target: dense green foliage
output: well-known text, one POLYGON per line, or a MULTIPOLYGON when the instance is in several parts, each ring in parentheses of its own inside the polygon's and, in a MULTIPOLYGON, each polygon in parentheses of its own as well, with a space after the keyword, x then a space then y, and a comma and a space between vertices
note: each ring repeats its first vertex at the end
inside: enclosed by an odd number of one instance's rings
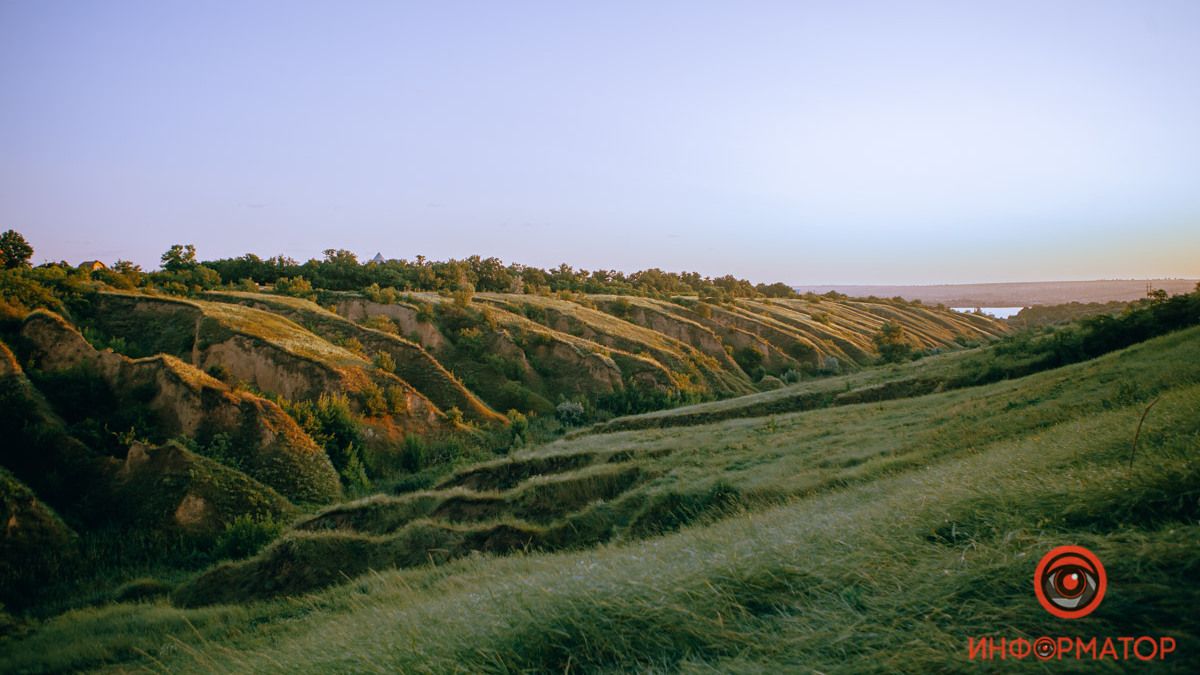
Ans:
POLYGON ((1076 302, 1054 305, 1037 305, 1023 308, 1015 315, 1008 319, 1009 324, 1022 329, 1037 328, 1044 326, 1064 324, 1080 319, 1102 314, 1117 315, 1128 309, 1130 302, 1113 301, 1104 303, 1082 303, 1076 302))
POLYGON ((361 264, 352 252, 329 249, 322 260, 311 260, 302 264, 283 256, 264 259, 251 253, 237 258, 206 261, 203 265, 217 271, 226 282, 245 279, 272 285, 282 278, 305 278, 315 287, 333 290, 359 290, 373 286, 383 289, 446 291, 474 290, 492 292, 573 292, 660 296, 675 294, 703 294, 715 298, 752 297, 795 297, 795 291, 781 283, 755 285, 748 281, 730 276, 711 278, 694 273, 674 273, 651 269, 629 274, 614 270, 577 270, 566 264, 547 270, 516 264, 505 264, 498 259, 472 256, 464 260, 431 262, 418 255, 415 261, 401 260, 361 264))
POLYGON ((1062 635, 1064 623, 1039 608, 1028 582, 1038 558, 1055 545, 1074 542, 1095 551, 1108 569, 1111 590, 1094 615, 1072 626, 1082 635, 1170 635, 1180 647, 1158 670, 1194 672, 1200 629, 1193 612, 1200 468, 1196 458, 1198 330, 1191 328, 1094 360, 976 389, 768 417, 742 417, 690 428, 581 436, 457 472, 443 491, 335 506, 244 563, 216 567, 206 582, 188 581, 173 593, 177 603, 256 596, 269 580, 285 589, 340 584, 315 596, 183 609, 159 603, 94 607, 54 619, 5 648, 0 665, 6 669, 163 668, 175 671, 475 671, 646 670, 880 672, 957 672, 980 666, 966 660, 969 637, 1062 635), (519 525, 512 515, 558 518, 573 512, 572 538, 608 533, 620 542, 583 551, 446 559, 487 541, 517 549, 524 536, 550 531, 544 524, 519 525), (1157 397, 1135 464, 1129 467, 1130 437, 1146 405, 1157 397), (337 570, 392 566, 411 567, 343 580, 337 570), (1140 391, 1121 398, 1119 384, 1135 380, 1140 391), (510 518, 498 522, 476 510, 484 505, 510 518), (635 509, 636 494, 658 495, 635 509))
POLYGON ((341 477, 344 485, 354 491, 361 492, 370 487, 361 456, 363 444, 360 425, 350 408, 349 402, 345 396, 323 394, 315 401, 290 402, 283 400, 284 408, 319 445, 323 448, 341 477))
POLYGON ((960 671, 962 642, 980 632, 1045 630, 1053 624, 1025 605, 1029 561, 1054 542, 1082 541, 1146 585, 1115 590, 1096 620, 1105 631, 1163 631, 1194 643, 1198 626, 1182 616, 1196 594, 1160 592, 1194 575, 1198 482, 1195 460, 1200 294, 1155 298, 1081 321, 1012 335, 995 322, 898 301, 855 301, 796 295, 788 287, 685 274, 539 270, 476 257, 464 261, 359 263, 349 251, 329 250, 323 261, 243 258, 201 263, 189 245, 176 245, 153 273, 124 262, 93 271, 57 264, 0 270, 0 336, 7 345, 0 394, 4 512, 40 525, 25 542, 5 539, 0 588, 12 614, 0 615, 0 670, 158 669, 189 670, 567 671, 571 670, 960 671), (118 377, 53 353, 87 344, 38 336, 21 317, 38 307, 62 313, 63 336, 138 358, 169 353, 175 379, 118 377), (295 466, 250 454, 263 439, 276 439, 324 465, 330 489, 353 500, 319 506, 270 480, 295 466), (1129 436, 1153 402, 1133 464, 1129 436), (54 573, 18 578, 17 568, 39 565, 54 573), (200 422, 181 435, 165 430, 183 418, 200 422))
POLYGON ((0 234, 0 266, 4 269, 13 269, 27 266, 34 250, 20 233, 10 229, 0 234))
POLYGON ((29 377, 64 419, 69 433, 94 450, 116 457, 123 457, 128 446, 134 439, 156 443, 166 440, 147 403, 158 393, 153 387, 139 386, 119 394, 89 366, 48 372, 37 370, 29 371, 29 377))
POLYGON ((1130 303, 1122 313, 1115 315, 1104 313, 1089 316, 1073 324, 1060 327, 1046 327, 1039 331, 1023 331, 1002 339, 986 355, 967 364, 956 385, 984 383, 1075 363, 1102 355, 1168 332, 1200 324, 1200 289, 1191 293, 1130 303))

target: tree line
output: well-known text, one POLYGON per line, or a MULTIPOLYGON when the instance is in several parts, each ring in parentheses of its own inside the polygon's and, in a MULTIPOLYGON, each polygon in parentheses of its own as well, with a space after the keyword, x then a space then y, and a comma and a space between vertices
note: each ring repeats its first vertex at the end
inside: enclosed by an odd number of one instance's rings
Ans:
POLYGON ((729 275, 713 278, 693 272, 668 272, 654 268, 627 274, 617 270, 595 270, 577 269, 565 263, 550 269, 504 262, 495 257, 472 256, 462 260, 431 261, 420 255, 413 260, 399 259, 361 263, 353 252, 341 249, 327 249, 323 258, 301 263, 285 256, 263 258, 251 253, 238 257, 206 261, 197 264, 216 271, 223 280, 230 283, 248 279, 260 284, 273 284, 281 278, 306 278, 314 287, 332 290, 360 290, 373 284, 405 291, 454 291, 466 288, 483 292, 523 293, 560 292, 600 293, 643 296, 667 296, 675 294, 696 294, 716 299, 748 297, 798 297, 795 291, 785 283, 757 284, 729 275))

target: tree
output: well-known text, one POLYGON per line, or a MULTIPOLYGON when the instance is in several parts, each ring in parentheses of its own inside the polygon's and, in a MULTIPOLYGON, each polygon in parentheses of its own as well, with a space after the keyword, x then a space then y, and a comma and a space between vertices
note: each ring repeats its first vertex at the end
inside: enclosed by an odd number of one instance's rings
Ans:
POLYGON ((0 235, 0 262, 5 270, 28 266, 34 250, 21 234, 11 229, 0 235))
POLYGON ((792 298, 798 295, 795 290, 786 284, 779 282, 767 285, 761 283, 756 286, 756 290, 766 296, 772 298, 792 298))
POLYGON ((903 361, 909 358, 912 352, 912 345, 908 343, 902 325, 886 321, 881 327, 881 331, 872 337, 884 363, 893 363, 903 361))
POLYGON ((164 253, 161 258, 162 265, 164 270, 172 272, 190 269, 196 266, 196 250, 194 245, 190 244, 184 245, 176 244, 171 246, 169 250, 164 253))
POLYGON ((129 275, 141 274, 142 270, 139 266, 130 261, 122 259, 118 259, 111 267, 112 270, 118 274, 129 275))

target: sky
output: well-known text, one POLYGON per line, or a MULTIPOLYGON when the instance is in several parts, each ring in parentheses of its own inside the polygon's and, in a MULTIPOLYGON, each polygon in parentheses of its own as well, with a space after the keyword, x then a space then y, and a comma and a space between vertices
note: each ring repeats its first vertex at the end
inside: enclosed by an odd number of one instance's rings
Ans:
POLYGON ((1200 2, 1016 2, 591 2, 244 2, 0 0, 0 230, 17 229, 35 246, 34 262, 130 259, 150 269, 173 243, 194 243, 200 258, 284 254, 304 261, 331 247, 390 258, 492 256, 522 264, 631 271, 651 267, 792 283, 930 283, 1200 276, 1200 2))

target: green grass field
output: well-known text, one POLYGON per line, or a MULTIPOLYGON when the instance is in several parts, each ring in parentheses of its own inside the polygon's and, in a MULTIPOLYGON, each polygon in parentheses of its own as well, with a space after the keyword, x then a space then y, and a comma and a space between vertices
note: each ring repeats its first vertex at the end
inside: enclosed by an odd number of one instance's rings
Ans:
MULTIPOLYGON (((151 669, 187 672, 511 672, 534 671, 843 672, 940 672, 1013 667, 1012 663, 973 664, 967 660, 968 637, 1153 635, 1175 637, 1178 651, 1150 669, 1194 673, 1200 666, 1200 525, 1200 328, 1168 334, 1098 358, 990 384, 761 416, 758 402, 723 401, 724 419, 691 418, 677 426, 582 434, 459 470, 437 488, 339 505, 311 518, 254 558, 217 569, 250 601, 181 608, 164 599, 79 608, 3 639, 0 671, 151 669), (1094 615, 1067 623, 1039 607, 1030 580, 1039 557, 1061 543, 1083 545, 1096 552, 1108 570, 1109 592, 1094 615), (281 564, 309 568, 299 581, 315 589, 307 595, 280 595, 271 574, 281 564), (1130 466, 1138 419, 1157 400, 1146 419, 1130 466)), ((855 374, 860 379, 803 385, 853 391, 926 372, 953 371, 970 353, 855 374)), ((175 592, 191 605, 225 599, 199 576, 175 592)), ((1124 663, 1053 662, 1054 670, 1120 669, 1124 663)))

